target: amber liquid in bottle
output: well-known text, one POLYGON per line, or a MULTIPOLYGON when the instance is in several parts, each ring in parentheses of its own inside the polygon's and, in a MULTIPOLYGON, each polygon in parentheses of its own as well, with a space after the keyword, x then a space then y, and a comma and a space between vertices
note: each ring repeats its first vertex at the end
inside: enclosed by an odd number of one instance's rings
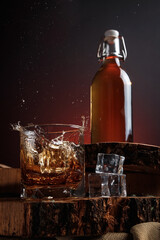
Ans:
POLYGON ((120 142, 133 141, 132 128, 132 99, 131 82, 127 74, 120 66, 120 62, 118 57, 112 56, 107 57, 102 66, 96 74, 93 80, 91 87, 91 143, 104 142, 120 142))

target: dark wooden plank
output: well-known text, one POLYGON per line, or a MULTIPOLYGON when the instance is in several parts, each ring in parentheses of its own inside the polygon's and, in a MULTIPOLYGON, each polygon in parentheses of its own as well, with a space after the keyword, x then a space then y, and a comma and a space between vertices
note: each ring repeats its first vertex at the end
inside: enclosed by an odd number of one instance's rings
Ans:
POLYGON ((152 221, 159 222, 160 220, 160 197, 127 197, 125 198, 98 198, 60 199, 55 201, 51 200, 45 201, 12 199, 0 199, 0 235, 5 236, 27 237, 38 238, 61 236, 88 236, 101 235, 107 232, 128 232, 132 226, 139 223, 152 221))

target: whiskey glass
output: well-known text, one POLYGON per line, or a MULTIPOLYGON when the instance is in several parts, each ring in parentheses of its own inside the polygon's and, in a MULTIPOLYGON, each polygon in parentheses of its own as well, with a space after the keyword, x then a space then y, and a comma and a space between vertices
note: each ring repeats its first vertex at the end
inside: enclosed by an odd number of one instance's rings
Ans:
POLYGON ((83 144, 84 138, 84 126, 75 125, 69 124, 53 124, 33 125, 34 124, 24 127, 20 127, 20 159, 21 177, 22 191, 21 198, 46 198, 50 199, 77 196, 79 197, 84 195, 84 148, 83 144))

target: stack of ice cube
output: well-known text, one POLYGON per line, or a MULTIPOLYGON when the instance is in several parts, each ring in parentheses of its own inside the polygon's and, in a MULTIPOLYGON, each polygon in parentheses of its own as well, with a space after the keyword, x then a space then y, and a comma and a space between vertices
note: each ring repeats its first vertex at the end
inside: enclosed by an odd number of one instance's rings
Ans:
POLYGON ((89 191, 89 195, 90 197, 103 196, 107 197, 114 196, 120 196, 124 197, 127 196, 126 185, 126 176, 123 172, 123 165, 125 158, 126 157, 115 154, 112 154, 98 153, 96 166, 95 173, 91 173, 88 175, 89 191))

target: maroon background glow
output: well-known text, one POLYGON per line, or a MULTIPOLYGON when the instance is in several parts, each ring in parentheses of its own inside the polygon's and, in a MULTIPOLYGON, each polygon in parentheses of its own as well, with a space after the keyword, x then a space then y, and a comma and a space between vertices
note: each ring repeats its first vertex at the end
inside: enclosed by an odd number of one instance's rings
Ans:
POLYGON ((99 41, 105 30, 113 28, 118 30, 124 36, 128 52, 128 57, 123 66, 127 71, 133 83, 133 107, 134 141, 139 142, 160 145, 160 109, 159 105, 160 81, 160 30, 159 26, 160 20, 160 1, 136 1, 76 0, 58 0, 48 1, 24 0, 22 1, 1 1, 1 58, 2 62, 1 81, 1 102, 2 106, 1 121, 1 163, 7 164, 15 167, 19 165, 19 133, 11 130, 10 123, 15 123, 19 121, 24 125, 28 123, 47 123, 60 122, 80 124, 81 120, 81 115, 85 115, 89 121, 89 105, 90 85, 93 77, 99 67, 96 57, 96 54, 99 41))

